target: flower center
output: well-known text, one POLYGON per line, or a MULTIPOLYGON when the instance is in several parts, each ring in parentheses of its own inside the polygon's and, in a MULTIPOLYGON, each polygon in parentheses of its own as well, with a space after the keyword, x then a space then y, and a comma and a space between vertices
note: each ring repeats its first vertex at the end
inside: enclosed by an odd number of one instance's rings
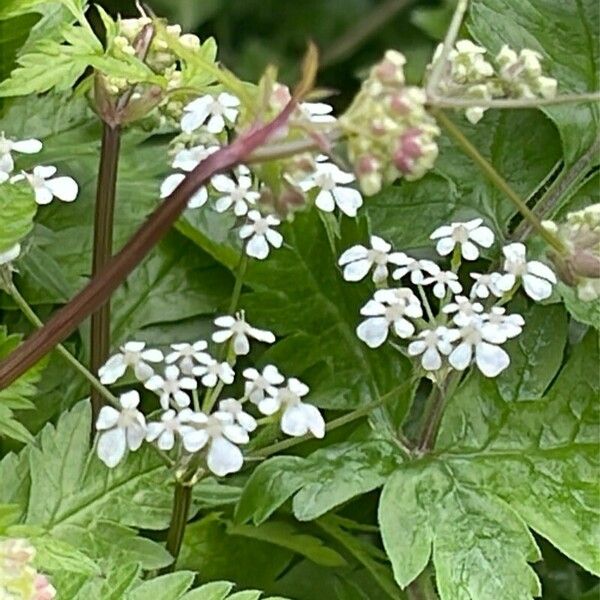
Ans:
POLYGON ((122 410, 119 416, 117 426, 120 428, 126 428, 137 423, 137 409, 128 408, 122 410))
POLYGON ((390 306, 386 307, 386 311, 385 314, 386 318, 390 321, 395 321, 399 319, 404 316, 405 309, 405 305, 402 301, 402 303, 396 303, 390 306))
POLYGON ((388 261, 388 257, 387 253, 377 250, 370 249, 367 254, 367 258, 369 261, 378 265, 385 265, 388 261))
POLYGON ((468 325, 461 329, 461 336, 464 341, 469 344, 474 345, 481 343, 482 337, 480 330, 476 327, 472 325, 468 325))
POLYGON ((521 276, 527 273, 527 265, 525 261, 510 261, 510 260, 506 262, 505 269, 508 272, 516 276, 521 276))
POLYGON ((132 366, 137 364, 140 360, 140 353, 136 351, 128 351, 130 350, 124 352, 124 362, 128 365, 132 366))
POLYGON ((257 233, 255 234, 264 235, 269 228, 268 224, 265 219, 260 219, 254 223, 254 231, 257 233))
POLYGON ((469 237, 469 231, 462 225, 458 225, 460 226, 455 227, 452 234, 452 238, 455 242, 462 243, 466 242, 469 237))

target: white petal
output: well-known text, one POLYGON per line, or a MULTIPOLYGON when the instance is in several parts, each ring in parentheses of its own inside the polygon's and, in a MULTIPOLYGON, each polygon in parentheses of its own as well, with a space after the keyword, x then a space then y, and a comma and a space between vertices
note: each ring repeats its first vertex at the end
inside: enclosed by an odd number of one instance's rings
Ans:
POLYGON ((134 373, 137 379, 141 381, 145 381, 149 378, 154 374, 154 370, 149 365, 144 362, 139 361, 134 367, 134 373))
POLYGON ((280 402, 276 398, 268 396, 259 402, 258 407, 259 411, 264 415, 269 416, 275 413, 279 410, 280 406, 280 402))
POLYGON ((36 166, 33 170, 33 174, 43 179, 47 179, 53 176, 57 171, 56 166, 36 166))
POLYGON ((273 385, 278 385, 284 382, 284 378, 279 372, 277 368, 273 365, 266 365, 263 370, 263 375, 267 381, 273 385))
POLYGON ((212 185, 217 191, 230 194, 236 189, 236 185, 234 181, 229 177, 223 174, 219 174, 212 177, 211 182, 212 185))
POLYGON ((233 331, 229 330, 221 330, 214 332, 212 335, 212 340, 216 343, 223 343, 232 337, 233 333, 233 331))
POLYGON ((525 261, 526 255, 526 249, 525 245, 519 242, 516 242, 511 244, 504 246, 502 250, 505 257, 512 262, 521 262, 525 261))
POLYGON ((207 202, 208 198, 208 193, 207 188, 203 186, 191 197, 186 206, 191 209, 198 208, 202 206, 207 202))
POLYGON ((250 350, 250 346, 248 338, 244 333, 240 333, 235 335, 233 342, 233 347, 234 353, 238 356, 242 356, 248 354, 250 350))
POLYGON ((35 189, 35 200, 37 204, 42 205, 46 205, 50 203, 53 199, 53 195, 49 188, 45 186, 37 187, 35 189))
POLYGON ((541 301, 551 296, 552 292, 552 285, 549 281, 530 274, 525 274, 523 277, 523 286, 526 293, 529 297, 536 301, 541 301))
POLYGON ((282 247, 283 239, 282 235, 278 232, 272 229, 267 229, 265 235, 268 241, 273 247, 278 248, 282 247))
POLYGON ((158 441, 158 446, 160 450, 166 451, 170 450, 174 447, 175 439, 174 432, 170 430, 165 430, 159 438, 158 441))
POLYGON ((161 389, 165 382, 164 381, 163 377, 158 375, 154 375, 149 378, 145 381, 144 385, 148 390, 155 391, 161 389))
POLYGON ((487 248, 491 247, 494 242, 494 235, 491 229, 485 226, 481 226, 476 228, 469 232, 469 238, 475 241, 481 246, 487 248))
POLYGON ((246 246, 246 253, 250 256, 262 260, 268 256, 269 252, 269 246, 264 236, 264 235, 255 234, 248 242, 246 246))
POLYGON ((217 100, 222 106, 231 108, 232 107, 236 107, 240 106, 240 100, 235 95, 225 92, 221 92, 217 98, 217 100))
POLYGON ((160 197, 165 198, 171 195, 173 192, 180 184, 185 178, 185 174, 176 173, 168 176, 162 183, 160 189, 160 197))
POLYGON ((145 360, 151 362, 157 363, 163 361, 164 356, 161 350, 155 349, 149 349, 141 352, 141 357, 145 360))
POLYGON ((288 406, 284 411, 281 418, 281 430, 288 435, 296 437, 305 435, 308 431, 308 425, 305 413, 302 409, 301 405, 288 406))
POLYGON ((333 190, 333 195, 337 205, 343 213, 350 217, 355 217, 358 209, 362 206, 363 200, 359 191, 353 188, 345 187, 338 187, 333 190))
POLYGON ((225 128, 225 122, 223 116, 217 114, 212 116, 209 120, 207 125, 207 129, 210 133, 215 134, 222 132, 225 128))
POLYGON ((386 318, 382 317, 373 317, 363 321, 356 329, 357 336, 371 348, 376 348, 382 345, 387 338, 389 328, 389 324, 386 318))
POLYGON ((454 227, 446 225, 439 227, 430 234, 430 239, 436 239, 440 238, 449 237, 453 235, 454 227))
POLYGON ((205 446, 209 439, 208 433, 204 429, 198 430, 193 430, 187 431, 183 434, 183 445, 186 451, 193 453, 201 449, 205 446))
POLYGON ((291 377, 288 381, 288 389, 298 396, 302 397, 308 394, 310 390, 308 386, 296 378, 291 377))
POLYGON ((42 142, 36 139, 29 139, 13 142, 12 149, 16 151, 21 153, 32 154, 40 152, 42 148, 42 142))
POLYGON ((368 250, 364 246, 360 245, 355 245, 343 252, 339 258, 338 263, 341 266, 348 263, 367 258, 368 250))
POLYGON ((548 266, 543 263, 539 261, 531 261, 527 263, 527 272, 533 275, 547 280, 555 284, 557 283, 556 275, 548 266))
POLYGON ((395 320, 393 324, 394 331, 399 337, 403 338, 407 338, 413 335, 415 331, 414 325, 404 318, 400 318, 395 320))
POLYGON ((335 203, 333 195, 330 191, 326 190, 321 190, 315 199, 315 203, 318 208, 326 212, 333 212, 335 207, 335 203))
POLYGON ((237 419, 240 424, 246 431, 251 432, 255 430, 257 426, 257 423, 253 416, 249 414, 242 411, 237 415, 237 419))
POLYGON ((481 372, 488 377, 494 377, 509 366, 510 362, 508 354, 500 347, 486 342, 482 342, 476 346, 476 363, 481 372))
POLYGON ((75 180, 70 177, 59 177, 48 180, 46 184, 53 194, 56 197, 65 202, 71 202, 75 200, 78 194, 78 185, 75 180))
POLYGON ((216 438, 212 440, 207 456, 207 464, 209 469, 216 475, 221 477, 238 471, 243 467, 243 456, 239 448, 221 436, 216 438))
POLYGON ((125 454, 126 446, 126 435, 123 429, 117 428, 101 433, 98 440, 97 449, 98 457, 110 468, 115 467, 121 460, 125 454))
POLYGON ((367 274, 372 264, 372 262, 366 259, 363 259, 348 263, 344 268, 343 274, 343 278, 347 281, 354 282, 362 280, 367 274))
POLYGON ((146 428, 138 425, 132 425, 127 428, 126 432, 126 436, 127 444, 130 450, 135 451, 139 449, 146 436, 146 428))
POLYGON ((410 356, 415 356, 421 354, 426 350, 427 346, 425 342, 421 340, 411 342, 408 346, 407 351, 410 356))
POLYGON ((248 432, 242 427, 234 424, 228 425, 223 425, 223 434, 232 442, 239 444, 243 444, 248 442, 249 440, 248 432))
POLYGON ((425 370, 436 370, 440 368, 442 364, 441 356, 440 355, 436 348, 428 348, 423 354, 421 362, 422 365, 425 370))
POLYGON ((469 344, 463 342, 456 347, 449 356, 448 360, 452 366, 456 369, 461 371, 466 369, 469 365, 471 361, 472 355, 472 346, 469 344))
POLYGON ((146 441, 152 442, 158 438, 165 430, 164 424, 160 422, 151 422, 147 424, 146 441))
POLYGON ((103 406, 100 411, 98 417, 96 424, 96 429, 101 430, 110 429, 116 425, 121 413, 111 406, 103 406))
POLYGON ((304 413, 306 423, 310 432, 317 438, 322 439, 325 434, 325 422, 319 410, 314 406, 309 404, 301 403, 301 406, 304 413))
POLYGON ((441 256, 445 256, 449 254, 453 251, 456 242, 452 238, 446 237, 439 239, 436 245, 436 250, 441 256))
POLYGON ((132 390, 127 392, 120 395, 119 400, 120 403, 123 408, 130 409, 134 408, 138 406, 140 399, 139 394, 136 390, 132 390))
POLYGON ((476 260, 479 256, 479 251, 476 245, 469 241, 461 243, 461 253, 463 257, 467 260, 476 260))
POLYGON ((119 354, 110 358, 98 371, 101 383, 106 384, 110 384, 115 383, 118 379, 124 375, 127 367, 121 354, 119 354))

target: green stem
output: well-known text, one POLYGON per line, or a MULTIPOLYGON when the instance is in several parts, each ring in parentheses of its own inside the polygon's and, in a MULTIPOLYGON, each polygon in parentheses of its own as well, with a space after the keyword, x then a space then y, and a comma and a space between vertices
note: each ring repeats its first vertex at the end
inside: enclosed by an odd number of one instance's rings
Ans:
MULTIPOLYGON (((103 385, 99 382, 97 378, 66 349, 63 344, 57 344, 56 349, 66 361, 88 381, 94 390, 107 402, 119 408, 120 406, 116 397, 103 385)), ((11 296, 23 314, 34 327, 39 328, 43 328, 43 323, 14 285, 12 284, 9 290, 11 296)))
POLYGON ((165 573, 171 572, 175 569, 178 556, 180 552, 187 523, 192 495, 192 486, 180 482, 176 482, 175 487, 171 520, 167 536, 166 549, 174 559, 173 563, 160 572, 165 573))
POLYGON ((417 284, 418 291, 421 298, 422 303, 425 308, 429 321, 432 326, 435 324, 436 320, 426 295, 425 291, 421 285, 417 284))
POLYGON ((549 106, 600 101, 600 92, 590 92, 590 93, 558 95, 552 98, 504 98, 488 100, 478 100, 462 98, 452 98, 433 96, 428 99, 428 105, 440 108, 467 108, 472 107, 509 109, 528 108, 536 108, 544 106, 549 106))
MULTIPOLYGON (((113 126, 104 122, 95 209, 92 277, 101 272, 112 256, 114 213, 117 173, 120 149, 121 131, 120 126, 113 126)), ((91 316, 91 346, 90 350, 91 360, 91 371, 96 372, 106 362, 110 349, 110 298, 91 316)), ((96 421, 97 416, 103 403, 103 396, 93 387, 91 396, 92 410, 92 424, 96 421)))
POLYGON ((565 249, 563 243, 553 234, 544 228, 535 214, 529 209, 527 205, 509 185, 487 160, 482 156, 474 145, 467 139, 459 128, 439 109, 431 109, 431 112, 465 154, 470 157, 483 173, 490 179, 492 183, 510 199, 524 217, 544 240, 557 251, 562 254, 565 249))
POLYGON ((232 293, 230 304, 228 310, 228 314, 233 315, 237 309, 240 298, 246 272, 248 265, 248 257, 246 254, 242 254, 237 268, 235 284, 232 293))

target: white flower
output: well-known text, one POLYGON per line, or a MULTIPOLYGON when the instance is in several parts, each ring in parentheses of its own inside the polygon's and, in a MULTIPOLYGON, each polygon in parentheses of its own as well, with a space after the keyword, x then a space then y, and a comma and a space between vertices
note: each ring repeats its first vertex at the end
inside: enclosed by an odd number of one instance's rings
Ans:
POLYGON ((214 145, 212 146, 198 145, 193 147, 180 150, 175 156, 172 165, 173 168, 182 170, 186 172, 190 172, 195 168, 210 155, 219 150, 219 146, 214 145))
POLYGON ((332 123, 336 121, 336 118, 332 115, 333 107, 327 103, 317 102, 304 102, 299 105, 300 112, 307 117, 312 123, 332 123))
POLYGON ((115 467, 123 457, 127 449, 134 451, 140 448, 146 434, 146 425, 144 415, 137 409, 140 399, 137 391, 129 391, 119 396, 120 411, 111 406, 102 406, 96 424, 96 429, 101 432, 98 439, 97 450, 98 457, 109 467, 115 467))
POLYGON ((478 302, 471 302, 467 297, 458 295, 454 298, 454 302, 448 304, 442 308, 442 312, 446 314, 451 314, 456 313, 453 318, 454 323, 460 326, 463 326, 470 322, 473 317, 483 312, 483 305, 478 302))
POLYGON ((229 315, 219 317, 214 321, 215 325, 224 329, 220 331, 216 331, 212 336, 213 341, 217 343, 222 343, 233 337, 233 350, 236 355, 245 355, 249 353, 250 347, 248 336, 265 343, 271 344, 275 342, 275 336, 271 331, 255 328, 245 321, 245 315, 244 311, 239 311, 234 317, 229 315))
POLYGON ((456 42, 455 49, 451 49, 448 55, 448 60, 451 64, 452 76, 455 81, 462 83, 466 83, 479 80, 494 75, 494 70, 492 65, 485 60, 486 48, 478 46, 469 40, 464 39, 456 42))
POLYGON ((215 206, 216 211, 220 213, 224 212, 233 206, 235 216, 243 216, 248 213, 249 207, 254 206, 260 197, 260 193, 251 189, 252 185, 252 181, 250 177, 246 175, 239 175, 236 182, 231 178, 222 174, 218 174, 211 179, 211 183, 214 188, 225 195, 217 199, 215 206))
POLYGON ((0 181, 4 181, 8 178, 6 176, 14 171, 14 161, 11 153, 16 152, 28 154, 34 154, 40 152, 42 148, 42 142, 36 139, 29 139, 16 141, 6 138, 4 132, 0 132, 0 175, 4 174, 0 181))
POLYGON ((344 267, 343 276, 346 281, 357 281, 362 280, 373 266, 375 267, 372 276, 372 280, 376 283, 381 283, 387 280, 389 271, 388 270, 387 263, 397 264, 402 264, 404 254, 399 252, 390 252, 392 246, 381 238, 374 235, 370 237, 371 248, 369 249, 362 245, 356 245, 343 252, 339 259, 338 264, 344 267))
POLYGON ((12 183, 26 179, 34 191, 36 204, 43 205, 49 204, 55 196, 64 202, 71 202, 75 200, 78 194, 78 185, 74 179, 66 176, 54 177, 57 170, 55 166, 36 166, 31 173, 24 173, 16 176, 11 179, 12 183))
POLYGON ((163 361, 163 355, 161 351, 156 349, 145 349, 146 344, 143 342, 136 342, 132 341, 127 343, 120 347, 120 353, 112 356, 107 361, 98 371, 101 383, 106 384, 111 384, 116 382, 119 378, 123 376, 128 367, 132 367, 137 380, 144 381, 151 377, 154 373, 153 369, 147 362, 157 363, 163 361))
POLYGON ((183 408, 190 404, 190 397, 184 390, 193 390, 197 388, 197 383, 195 379, 185 376, 180 378, 180 371, 174 364, 166 367, 164 377, 158 375, 154 375, 147 380, 144 385, 148 389, 152 391, 157 392, 160 398, 160 403, 163 410, 168 410, 172 399, 178 407, 183 408))
POLYGON ((395 288, 375 291, 374 299, 368 301, 361 309, 361 314, 368 317, 356 329, 357 336, 371 348, 375 348, 381 346, 387 338, 390 326, 393 326, 394 331, 400 338, 407 338, 414 334, 416 327, 405 317, 418 318, 423 316, 421 305, 419 300, 409 288, 395 288))
POLYGON ((476 296, 480 298, 488 298, 491 294, 499 298, 505 293, 498 287, 498 283, 501 277, 501 273, 494 272, 487 274, 483 274, 472 272, 471 276, 475 281, 471 289, 471 295, 472 297, 476 296))
POLYGON ((13 246, 2 252, 0 252, 0 266, 7 264, 15 260, 19 255, 21 251, 21 247, 19 243, 18 243, 13 246))
POLYGON ((209 354, 203 351, 207 349, 207 342, 203 340, 199 340, 193 344, 185 343, 180 343, 170 344, 173 351, 166 356, 165 361, 168 365, 179 361, 179 367, 184 375, 191 375, 196 362, 202 363, 211 358, 209 354))
POLYGON ((279 219, 272 215, 268 215, 264 218, 257 210, 250 210, 247 216, 250 222, 248 222, 240 228, 239 235, 242 240, 249 239, 246 245, 246 255, 262 260, 269 255, 269 244, 275 248, 280 248, 283 243, 283 238, 280 233, 272 228, 280 224, 279 219))
POLYGON ((458 294, 462 291, 462 287, 458 280, 458 276, 454 273, 450 271, 442 271, 440 270, 429 278, 423 280, 423 285, 428 285, 433 284, 433 293, 437 298, 442 299, 446 296, 446 287, 454 294, 458 294))
POLYGON ((494 241, 494 235, 491 229, 482 225, 483 219, 477 218, 467 222, 460 222, 442 226, 438 228, 430 235, 430 239, 438 239, 436 247, 437 252, 442 256, 446 256, 452 252, 456 244, 461 244, 461 255, 467 260, 476 260, 479 256, 479 250, 477 246, 474 242, 480 246, 487 248, 491 247, 494 241))
POLYGON ((276 394, 265 398, 257 406, 264 415, 271 415, 282 409, 280 426, 283 432, 294 437, 306 435, 310 431, 316 438, 323 438, 325 434, 325 423, 321 414, 315 406, 302 402, 300 398, 309 393, 309 387, 295 378, 288 378, 286 387, 277 389, 276 394))
POLYGON ((243 406, 241 402, 232 398, 230 398, 219 401, 219 412, 231 413, 235 421, 248 432, 254 431, 257 427, 257 423, 253 416, 247 413, 243 410, 243 406))
POLYGON ((326 212, 333 212, 336 204, 345 215, 352 217, 356 216, 358 208, 362 206, 363 200, 359 190, 341 184, 347 184, 356 180, 354 174, 343 171, 333 163, 318 163, 315 171, 310 177, 299 184, 302 190, 307 191, 317 188, 320 190, 315 199, 315 203, 318 208, 326 212))
POLYGON ((506 309, 503 307, 492 307, 491 312, 482 315, 484 322, 482 326, 482 331, 487 339, 496 343, 503 343, 508 339, 518 336, 522 331, 525 321, 520 314, 505 315, 506 309))
POLYGON ((254 404, 259 404, 265 397, 265 391, 271 395, 276 395, 276 386, 281 385, 285 379, 274 365, 266 365, 261 374, 255 368, 248 368, 243 371, 244 378, 246 378, 244 395, 254 404))
POLYGON ((515 285, 517 278, 521 277, 525 293, 534 300, 539 301, 548 298, 552 293, 552 285, 557 283, 557 279, 553 271, 547 266, 539 261, 526 261, 526 248, 524 244, 517 242, 508 245, 503 248, 503 252, 505 257, 504 268, 505 274, 502 275, 497 284, 502 291, 508 291, 515 285))
POLYGON ((436 273, 440 270, 437 264, 432 261, 424 259, 418 260, 401 253, 403 255, 399 260, 400 268, 396 269, 392 274, 393 279, 399 280, 410 272, 410 281, 414 284, 422 284, 425 278, 425 273, 432 275, 436 273))
POLYGON ((432 330, 428 329, 423 331, 418 335, 421 339, 411 342, 408 346, 408 355, 413 356, 422 355, 421 360, 422 367, 426 370, 438 370, 442 365, 442 354, 446 356, 452 352, 452 343, 460 337, 460 332, 456 329, 449 329, 442 326, 432 330))
POLYGON ((217 385, 218 380, 220 380, 225 384, 230 384, 234 382, 235 374, 231 366, 226 362, 219 362, 210 356, 208 359, 204 360, 202 365, 194 367, 193 372, 194 375, 202 378, 201 381, 204 386, 212 388, 217 385))
MULTIPOLYGON (((181 183, 185 179, 186 175, 182 173, 175 173, 168 176, 162 183, 160 189, 160 198, 163 199, 169 197, 181 183)), ((192 195, 187 204, 187 208, 198 208, 204 205, 208 199, 208 192, 205 186, 202 186, 192 195)))
POLYGON ((146 441, 150 442, 157 441, 158 448, 166 451, 170 450, 174 447, 176 434, 180 435, 183 440, 187 434, 192 432, 193 428, 185 423, 192 411, 186 407, 178 415, 174 410, 170 409, 163 413, 160 422, 151 422, 147 424, 147 428, 146 441))
POLYGON ((188 452, 197 452, 208 444, 207 459, 207 465, 211 472, 218 476, 222 476, 239 471, 243 465, 243 456, 236 444, 246 444, 249 440, 248 432, 242 427, 234 423, 234 418, 231 413, 218 411, 207 417, 202 413, 194 413, 193 422, 196 426, 194 431, 185 434, 184 445, 188 452))
POLYGON ((477 316, 472 318, 470 322, 460 328, 460 337, 461 341, 454 349, 448 357, 449 362, 455 369, 460 371, 464 370, 470 365, 474 355, 475 362, 480 371, 487 377, 494 377, 509 366, 510 359, 507 353, 494 343, 498 338, 488 330, 483 329, 484 322, 483 318, 477 316))
POLYGON ((211 95, 202 96, 191 102, 184 107, 184 113, 181 122, 181 128, 184 133, 191 133, 204 124, 208 118, 207 129, 210 133, 215 134, 221 133, 225 128, 226 124, 232 125, 236 122, 239 112, 238 108, 240 104, 239 99, 233 95, 222 91, 216 98, 211 95))

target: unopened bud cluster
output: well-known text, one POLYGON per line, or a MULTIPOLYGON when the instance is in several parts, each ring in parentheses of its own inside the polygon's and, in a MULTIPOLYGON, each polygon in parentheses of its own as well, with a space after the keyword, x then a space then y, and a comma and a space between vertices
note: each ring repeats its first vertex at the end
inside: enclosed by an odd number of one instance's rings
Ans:
POLYGON ((435 139, 441 133, 435 121, 425 110, 426 95, 421 88, 405 85, 404 71, 405 57, 397 51, 388 50, 382 61, 374 66, 348 111, 339 121, 348 137, 348 151, 360 185, 366 195, 378 193, 384 184, 388 184, 401 177, 411 180, 419 179, 432 168, 439 151, 435 139))
MULTIPOLYGON (((493 64, 486 59, 487 50, 468 40, 459 40, 448 54, 447 61, 439 86, 439 92, 446 97, 458 97, 467 99, 482 100, 482 104, 496 98, 532 99, 537 98, 553 98, 557 90, 557 80, 543 75, 541 54, 531 49, 523 49, 518 53, 505 44, 496 56, 493 64)), ((482 118, 486 109, 483 105, 468 108, 465 114, 470 123, 476 123, 482 118)), ((434 56, 432 66, 441 58, 443 48, 439 45, 434 56)))
POLYGON ((21 539, 6 539, 0 542, 0 598, 10 600, 53 600, 56 596, 56 590, 44 575, 40 574, 32 565, 36 552, 34 547, 25 540, 21 539))
POLYGON ((566 247, 566 257, 555 257, 564 278, 567 282, 576 285, 579 298, 584 301, 593 301, 600 297, 600 203, 589 206, 582 210, 568 214, 565 222, 560 224, 549 221, 543 222, 544 227, 556 234, 566 247))

